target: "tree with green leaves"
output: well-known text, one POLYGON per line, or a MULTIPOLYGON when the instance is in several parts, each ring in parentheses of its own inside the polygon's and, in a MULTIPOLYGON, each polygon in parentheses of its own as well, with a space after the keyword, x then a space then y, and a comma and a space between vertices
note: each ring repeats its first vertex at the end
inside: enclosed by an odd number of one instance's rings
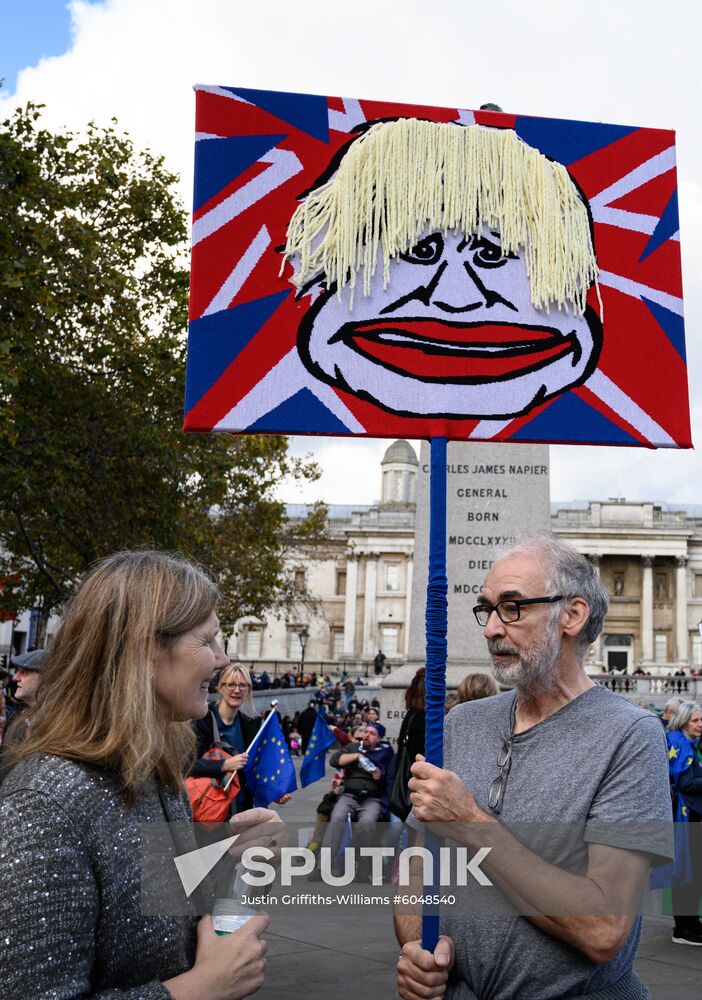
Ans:
POLYGON ((61 604, 85 569, 98 558, 123 547, 154 546, 177 550, 210 566, 223 587, 223 622, 231 626, 240 615, 255 615, 290 601, 293 590, 285 573, 286 555, 300 542, 323 535, 325 512, 321 506, 301 526, 289 524, 276 494, 283 479, 312 480, 319 474, 311 461, 290 458, 286 438, 181 434, 187 321, 187 222, 175 190, 176 179, 157 156, 139 150, 115 127, 89 126, 85 134, 51 133, 41 126, 39 108, 30 105, 0 125, 0 578, 5 581, 0 606, 9 611, 39 607, 44 619, 61 604))

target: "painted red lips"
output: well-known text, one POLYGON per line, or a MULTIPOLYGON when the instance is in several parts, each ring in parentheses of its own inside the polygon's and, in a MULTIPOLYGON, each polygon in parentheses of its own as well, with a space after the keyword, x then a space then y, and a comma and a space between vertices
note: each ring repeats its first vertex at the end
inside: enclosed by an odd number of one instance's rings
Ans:
POLYGON ((566 336, 552 329, 501 324, 485 324, 469 325, 430 320, 378 320, 345 327, 343 339, 361 353, 386 367, 415 377, 449 381, 505 379, 527 370, 539 368, 572 352, 575 364, 580 353, 579 345, 574 335, 566 336))

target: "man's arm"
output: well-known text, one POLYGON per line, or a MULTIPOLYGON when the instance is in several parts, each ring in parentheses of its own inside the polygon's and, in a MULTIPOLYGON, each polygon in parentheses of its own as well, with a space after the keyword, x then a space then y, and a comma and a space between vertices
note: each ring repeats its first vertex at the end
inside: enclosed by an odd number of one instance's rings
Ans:
POLYGON ((574 875, 544 860, 524 846, 499 823, 493 822, 487 835, 469 835, 465 840, 477 846, 491 847, 491 852, 481 863, 481 868, 528 920, 547 933, 577 948, 591 961, 602 964, 611 961, 625 944, 640 908, 641 895, 649 872, 649 855, 602 844, 589 844, 588 867, 585 876, 574 875))
POLYGON ((330 761, 330 765, 335 768, 342 768, 347 767, 358 760, 361 755, 359 751, 353 749, 358 744, 351 744, 350 747, 335 751, 331 756, 330 761))
POLYGON ((448 837, 470 848, 490 848, 490 852, 481 863, 481 868, 510 899, 520 912, 541 929, 575 947, 593 962, 605 963, 611 960, 625 943, 639 909, 641 894, 649 868, 649 855, 600 844, 590 844, 585 876, 574 875, 546 861, 527 848, 493 817, 479 808, 473 795, 453 772, 440 769, 421 761, 413 765, 410 788, 414 814, 419 821, 429 824, 438 835, 448 837))

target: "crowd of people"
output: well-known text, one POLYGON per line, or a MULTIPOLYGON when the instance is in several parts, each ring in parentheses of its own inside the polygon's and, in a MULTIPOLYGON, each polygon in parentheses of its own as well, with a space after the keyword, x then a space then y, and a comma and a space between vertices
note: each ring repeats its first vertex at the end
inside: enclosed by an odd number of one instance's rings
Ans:
MULTIPOLYGON (((397 913, 399 996, 482 997, 509 986, 514 996, 648 996, 632 968, 640 933, 639 897, 651 867, 652 885, 672 885, 675 944, 702 945, 699 911, 702 879, 702 712, 696 703, 673 697, 661 719, 593 682, 584 671, 584 654, 602 627, 609 598, 587 560, 559 540, 525 542, 493 563, 473 614, 484 631, 495 678, 482 673, 465 676, 446 706, 444 769, 425 762, 426 676, 420 667, 405 693, 405 713, 395 748, 387 738, 377 698, 348 676, 285 675, 288 686, 314 688, 314 696, 296 715, 277 715, 291 755, 305 755, 320 717, 336 739, 328 759, 334 774, 329 787, 322 786, 310 846, 321 859, 310 879, 324 878, 324 856, 338 875, 345 832, 352 822, 356 846, 363 846, 376 822, 420 845, 425 823, 469 848, 490 839, 486 870, 521 914, 506 938, 502 918, 488 917, 470 926, 447 913, 435 949, 422 948, 417 916, 397 913), (511 822, 593 824, 580 858, 544 857, 509 832, 511 822)), ((215 934, 210 917, 145 915, 140 908, 139 826, 145 822, 187 823, 194 808, 189 781, 235 787, 224 814, 241 831, 238 846, 282 844, 280 817, 273 808, 256 808, 246 775, 249 749, 264 720, 251 696, 268 682, 227 657, 218 643, 217 588, 204 571, 177 557, 154 552, 124 552, 103 561, 86 576, 68 605, 52 648, 13 657, 12 689, 0 694, 0 924, 3 934, 3 984, 8 996, 103 997, 117 991, 124 1000, 210 996, 231 1000, 254 993, 264 980, 267 916, 255 916, 228 937, 215 934)), ((355 877, 369 882, 372 870, 360 863, 355 877)))
POLYGON ((314 687, 325 678, 318 676, 316 672, 304 672, 300 670, 296 672, 289 670, 279 676, 276 671, 272 679, 267 670, 263 669, 259 674, 254 669, 250 669, 250 675, 253 690, 271 690, 314 687))

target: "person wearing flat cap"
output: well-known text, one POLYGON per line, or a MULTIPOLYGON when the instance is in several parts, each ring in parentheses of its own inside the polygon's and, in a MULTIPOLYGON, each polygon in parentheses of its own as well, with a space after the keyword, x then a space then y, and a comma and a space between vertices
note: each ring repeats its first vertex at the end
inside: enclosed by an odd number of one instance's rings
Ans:
POLYGON ((10 663, 15 669, 14 679, 16 684, 16 698, 24 703, 26 709, 30 710, 35 706, 41 680, 41 672, 47 651, 41 649, 36 649, 11 658, 10 663))
POLYGON ((25 734, 31 713, 35 707, 41 680, 41 672, 46 654, 45 649, 36 649, 10 658, 10 666, 15 668, 14 681, 16 686, 15 699, 23 704, 21 710, 15 712, 7 724, 0 747, 0 784, 5 777, 9 769, 6 751, 9 746, 20 741, 25 734))

